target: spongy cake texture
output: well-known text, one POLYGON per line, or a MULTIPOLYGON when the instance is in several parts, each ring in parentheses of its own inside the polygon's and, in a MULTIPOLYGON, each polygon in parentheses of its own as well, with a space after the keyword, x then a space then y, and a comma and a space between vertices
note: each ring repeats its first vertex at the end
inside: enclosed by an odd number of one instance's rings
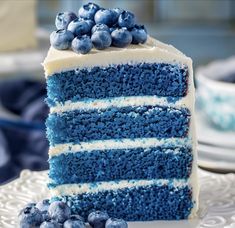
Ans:
POLYGON ((162 96, 182 97, 186 95, 187 90, 188 68, 177 64, 157 63, 152 64, 148 63, 140 63, 132 65, 131 64, 119 65, 114 65, 107 67, 97 67, 71 70, 64 72, 56 73, 49 77, 47 81, 48 93, 48 103, 50 106, 70 100, 74 102, 82 99, 93 98, 99 99, 110 97, 155 95, 162 96))
POLYGON ((78 143, 83 141, 96 140, 131 138, 142 138, 155 137, 159 138, 174 137, 183 137, 187 135, 189 126, 189 111, 186 109, 179 110, 166 107, 158 107, 147 106, 143 107, 135 107, 113 108, 107 109, 104 111, 91 110, 93 111, 75 111, 65 112, 61 114, 51 114, 47 120, 48 132, 48 137, 52 145, 69 142, 78 143))

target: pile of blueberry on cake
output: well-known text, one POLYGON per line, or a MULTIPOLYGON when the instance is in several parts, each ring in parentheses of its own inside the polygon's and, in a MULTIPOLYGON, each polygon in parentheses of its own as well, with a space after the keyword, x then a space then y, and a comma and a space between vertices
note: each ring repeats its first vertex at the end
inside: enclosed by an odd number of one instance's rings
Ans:
POLYGON ((30 203, 24 208, 20 211, 19 216, 19 222, 21 228, 37 228, 35 227, 42 228, 84 228, 88 227, 97 228, 127 228, 128 226, 126 222, 122 219, 110 218, 106 212, 98 211, 94 211, 89 214, 88 218, 84 218, 79 215, 71 213, 71 210, 66 203, 59 201, 55 201, 50 204, 50 201, 47 199, 34 203, 30 203), (85 223, 85 220, 88 221, 88 224, 85 223))
POLYGON ((90 52, 93 47, 99 50, 105 49, 111 46, 122 48, 127 46, 132 43, 133 44, 145 43, 147 39, 147 33, 144 26, 136 24, 135 15, 132 13, 119 8, 109 9, 100 8, 99 6, 93 3, 88 3, 80 8, 77 15, 72 12, 59 13, 56 17, 55 23, 58 30, 53 32, 50 37, 51 46, 59 50, 64 50, 72 48, 73 52, 84 54, 90 52))

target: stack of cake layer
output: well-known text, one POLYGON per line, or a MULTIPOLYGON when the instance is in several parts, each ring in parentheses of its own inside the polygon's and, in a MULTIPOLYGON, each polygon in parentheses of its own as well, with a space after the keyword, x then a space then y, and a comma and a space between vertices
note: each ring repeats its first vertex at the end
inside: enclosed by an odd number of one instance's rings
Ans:
POLYGON ((138 220, 175 219, 183 219, 196 216, 198 191, 196 173, 196 145, 194 127, 194 90, 191 58, 187 57, 172 46, 166 45, 149 37, 147 43, 140 45, 132 45, 121 49, 112 47, 102 51, 93 50, 87 55, 77 54, 71 51, 61 51, 51 48, 44 63, 45 72, 47 79, 48 96, 47 100, 50 107, 50 114, 47 121, 47 132, 50 143, 49 159, 50 167, 49 175, 50 179, 49 187, 53 198, 66 201, 73 211, 85 217, 93 210, 106 210, 111 216, 124 218, 129 221, 138 220))

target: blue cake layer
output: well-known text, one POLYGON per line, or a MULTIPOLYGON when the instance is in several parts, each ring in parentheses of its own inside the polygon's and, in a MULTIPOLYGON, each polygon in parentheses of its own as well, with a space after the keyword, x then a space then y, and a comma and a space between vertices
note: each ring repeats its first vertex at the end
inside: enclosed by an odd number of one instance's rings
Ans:
POLYGON ((98 99, 110 97, 131 96, 153 95, 162 96, 181 97, 185 96, 187 92, 188 70, 186 66, 180 66, 176 64, 158 63, 141 63, 134 65, 127 64, 121 65, 114 65, 107 67, 94 67, 90 69, 77 69, 54 74, 48 77, 47 82, 48 99, 47 99, 49 106, 53 106, 57 103, 63 103, 68 100, 75 101, 89 98, 98 99))
POLYGON ((75 153, 75 152, 64 154, 50 158, 49 162, 50 166, 49 176, 52 181, 52 186, 56 186, 62 184, 76 183, 100 181, 104 181, 128 179, 153 179, 160 178, 164 179, 173 178, 189 178, 191 171, 193 158, 191 148, 184 147, 178 148, 168 148, 156 147, 146 149, 142 148, 126 149, 99 150, 79 152, 75 153), (177 153, 173 153, 176 151, 177 149, 177 153))
POLYGON ((128 221, 138 221, 161 220, 174 220, 187 219, 193 206, 192 197, 192 191, 190 187, 175 188, 171 185, 165 185, 161 186, 153 185, 154 186, 149 186, 130 188, 126 188, 113 191, 108 190, 96 193, 86 193, 79 195, 64 196, 52 199, 53 200, 61 200, 67 203, 71 208, 73 212, 86 218, 90 212, 96 210, 107 211, 110 216, 113 217, 122 218, 128 221))
POLYGON ((50 114, 46 122, 47 128, 47 134, 51 145, 66 143, 78 143, 82 141, 111 139, 134 138, 145 138, 154 137, 158 138, 175 137, 186 137, 189 129, 190 116, 189 111, 187 108, 176 109, 168 107, 152 106, 129 107, 118 108, 114 107, 104 110, 99 110, 81 111, 77 110, 68 112, 50 114))

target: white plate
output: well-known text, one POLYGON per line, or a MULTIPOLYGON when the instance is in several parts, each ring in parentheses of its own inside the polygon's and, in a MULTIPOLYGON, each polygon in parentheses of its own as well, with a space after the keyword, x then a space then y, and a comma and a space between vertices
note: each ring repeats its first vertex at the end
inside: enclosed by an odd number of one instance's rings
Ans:
MULTIPOLYGON (((235 132, 226 131, 222 131, 217 129, 210 125, 210 124, 205 117, 201 111, 200 113, 197 109, 196 116, 196 125, 198 141, 206 144, 210 144, 221 147, 235 149, 235 132)), ((235 152, 234 155, 235 157, 235 152)))
POLYGON ((199 166, 206 168, 215 170, 223 172, 231 172, 231 171, 235 172, 235 132, 229 132, 221 131, 215 128, 207 121, 205 117, 201 112, 197 111, 196 114, 196 122, 198 142, 198 162, 199 166))
MULTIPOLYGON (((200 228, 205 228, 209 227, 218 228, 235 228, 235 175, 233 174, 224 175, 212 174, 201 170, 199 173, 201 185, 200 198, 200 208, 198 214, 198 219, 177 221, 162 221, 129 223, 129 228, 200 228)), ((47 180, 47 172, 31 172, 26 170, 21 173, 21 177, 6 185, 0 187, 0 228, 13 228, 17 227, 17 215, 19 211, 26 203, 35 202, 48 197, 48 190, 46 186, 47 180)))
POLYGON ((198 163, 200 167, 211 169, 222 172, 235 172, 235 149, 222 148, 208 145, 204 145, 199 143, 198 148, 198 155, 199 153, 198 159, 198 163))

